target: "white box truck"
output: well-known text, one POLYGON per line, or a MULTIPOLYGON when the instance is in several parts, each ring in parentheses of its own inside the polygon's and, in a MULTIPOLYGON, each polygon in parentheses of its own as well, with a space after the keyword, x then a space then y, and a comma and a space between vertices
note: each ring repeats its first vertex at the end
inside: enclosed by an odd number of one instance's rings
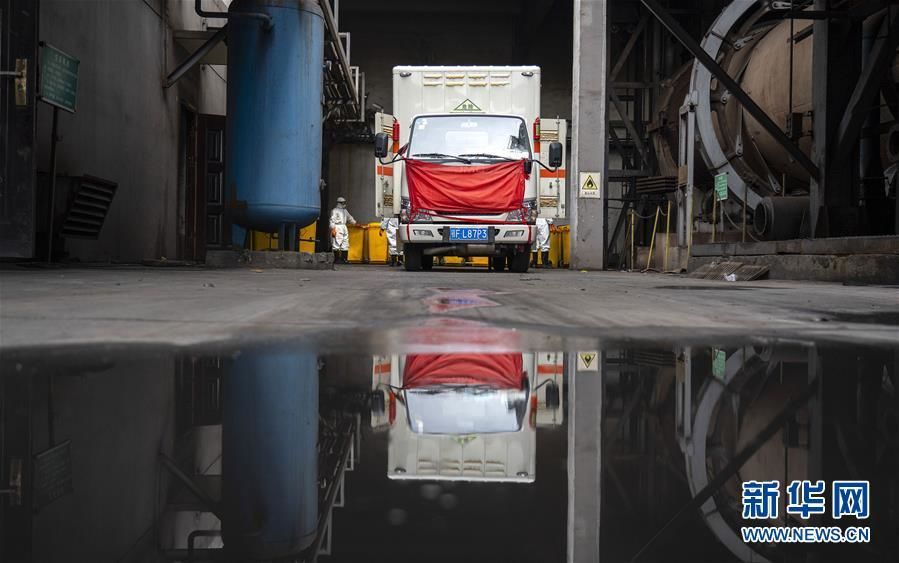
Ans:
POLYGON ((558 426, 564 421, 560 394, 563 353, 453 354, 378 355, 373 358, 371 427, 389 429, 387 478, 398 480, 451 481, 483 481, 525 483, 534 483, 536 462, 536 430, 538 426, 558 426))
POLYGON ((399 66, 393 68, 393 115, 378 113, 375 117, 375 161, 376 216, 399 218, 398 239, 403 248, 405 268, 412 271, 432 269, 435 256, 489 256, 493 269, 527 272, 537 217, 557 219, 566 217, 565 143, 567 131, 565 119, 540 118, 540 67, 530 66, 399 66))

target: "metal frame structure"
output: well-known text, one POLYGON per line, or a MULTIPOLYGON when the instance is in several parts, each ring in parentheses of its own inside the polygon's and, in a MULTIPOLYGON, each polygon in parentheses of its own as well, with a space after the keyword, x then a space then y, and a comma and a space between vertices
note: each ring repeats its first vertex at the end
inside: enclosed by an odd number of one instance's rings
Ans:
POLYGON ((364 81, 364 75, 358 68, 350 66, 350 33, 340 33, 338 26, 339 0, 318 0, 324 16, 325 25, 324 100, 324 122, 365 121, 364 81))

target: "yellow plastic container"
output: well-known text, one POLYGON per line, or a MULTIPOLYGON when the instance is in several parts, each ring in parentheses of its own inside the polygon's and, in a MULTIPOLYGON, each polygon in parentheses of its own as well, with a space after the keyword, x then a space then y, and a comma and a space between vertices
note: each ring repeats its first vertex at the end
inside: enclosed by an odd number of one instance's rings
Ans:
POLYGON ((570 257, 570 250, 571 246, 570 239, 570 226, 566 225, 558 227, 560 234, 560 263, 563 268, 569 265, 570 257))
MULTIPOLYGON (((563 232, 558 229, 553 229, 550 234, 550 240, 549 259, 552 267, 559 268, 562 263, 563 243, 563 232)), ((538 253, 538 264, 543 265, 543 257, 542 253, 538 253)))
POLYGON ((316 231, 317 223, 314 222, 300 229, 299 236, 300 241, 299 246, 300 252, 314 253, 316 245, 315 241, 316 237, 316 231))
POLYGON ((443 265, 446 266, 451 266, 455 267, 464 265, 466 260, 462 257, 450 256, 446 256, 442 259, 444 260, 443 265))
POLYGON ((380 222, 372 222, 367 225, 366 237, 367 241, 367 250, 368 262, 372 264, 385 264, 388 262, 389 246, 386 233, 380 230, 380 222))
POLYGON ((351 263, 364 263, 366 260, 366 236, 368 229, 365 225, 348 225, 349 237, 349 251, 346 259, 351 263))
POLYGON ((251 250, 270 250, 278 248, 277 235, 272 233, 266 233, 258 231, 251 231, 251 250))
MULTIPOLYGON (((278 233, 266 233, 258 231, 251 231, 251 250, 278 250, 278 233)), ((315 253, 316 222, 314 222, 300 229, 298 236, 300 240, 299 247, 300 252, 315 253)))

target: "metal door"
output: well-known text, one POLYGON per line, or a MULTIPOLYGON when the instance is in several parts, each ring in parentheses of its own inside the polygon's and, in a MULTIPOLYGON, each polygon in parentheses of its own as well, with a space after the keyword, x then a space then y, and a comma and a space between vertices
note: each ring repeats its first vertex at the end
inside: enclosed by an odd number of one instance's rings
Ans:
POLYGON ((225 116, 200 115, 197 121, 196 140, 195 177, 193 193, 188 192, 186 242, 185 254, 187 258, 201 261, 205 259, 206 250, 226 247, 231 245, 231 221, 226 209, 227 197, 224 180, 225 168, 224 156, 225 140, 225 116))

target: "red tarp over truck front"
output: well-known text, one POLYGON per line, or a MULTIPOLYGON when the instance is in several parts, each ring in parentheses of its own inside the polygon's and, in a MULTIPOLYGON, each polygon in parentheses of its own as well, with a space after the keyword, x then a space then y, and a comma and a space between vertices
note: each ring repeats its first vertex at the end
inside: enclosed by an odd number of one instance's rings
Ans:
POLYGON ((455 354, 433 355, 410 355, 406 358, 403 376, 403 387, 409 389, 441 385, 485 385, 500 389, 521 389, 524 376, 522 354, 455 354))
POLYGON ((432 163, 407 158, 405 165, 412 214, 422 210, 440 213, 469 213, 476 214, 499 213, 522 209, 526 177, 523 161, 504 162, 490 165, 460 166, 432 163))

